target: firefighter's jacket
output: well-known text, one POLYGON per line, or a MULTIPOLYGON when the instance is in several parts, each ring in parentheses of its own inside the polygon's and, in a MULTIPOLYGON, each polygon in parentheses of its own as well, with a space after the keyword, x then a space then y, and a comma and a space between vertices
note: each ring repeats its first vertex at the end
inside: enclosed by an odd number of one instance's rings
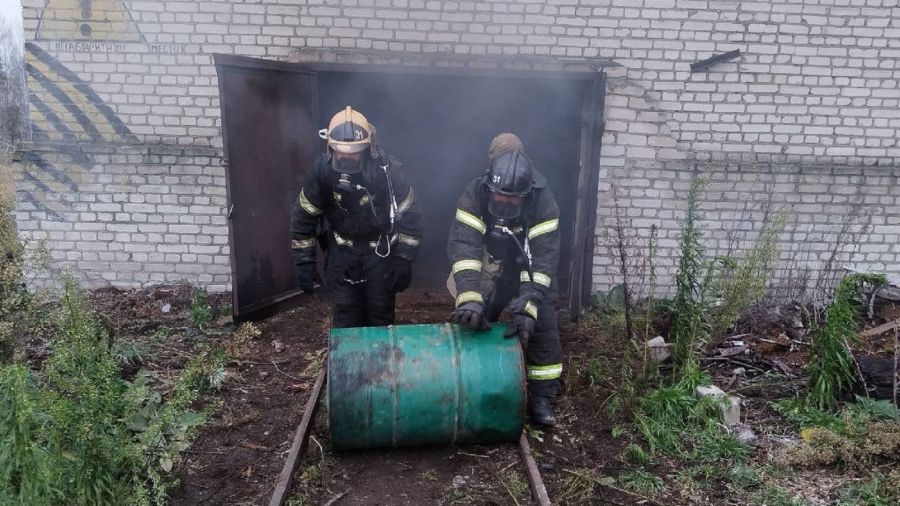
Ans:
POLYGON ((316 261, 316 247, 318 241, 329 241, 321 248, 336 247, 363 254, 376 252, 383 256, 389 250, 394 255, 414 261, 423 230, 422 216, 414 192, 399 161, 392 156, 366 157, 366 165, 360 173, 350 175, 349 184, 339 184, 340 175, 330 168, 330 154, 322 154, 308 174, 294 205, 291 226, 293 259, 296 265, 316 261), (392 225, 391 220, 391 200, 386 173, 390 178, 396 204, 392 225))
MULTIPOLYGON (((526 257, 512 240, 507 240, 502 252, 492 252, 490 232, 496 221, 488 211, 489 190, 481 177, 471 182, 458 200, 455 217, 451 227, 448 245, 448 253, 456 289, 456 306, 473 301, 487 303, 482 273, 485 262, 502 262, 503 279, 510 279, 509 269, 515 269, 512 280, 518 278, 520 295, 529 295, 539 307, 541 300, 555 300, 557 292, 557 275, 560 252, 559 208, 549 188, 534 188, 532 194, 526 198, 521 215, 506 227, 514 232, 520 244, 531 258, 530 267, 526 257)), ((533 317, 537 318, 536 307, 532 306, 528 310, 534 309, 533 317)))

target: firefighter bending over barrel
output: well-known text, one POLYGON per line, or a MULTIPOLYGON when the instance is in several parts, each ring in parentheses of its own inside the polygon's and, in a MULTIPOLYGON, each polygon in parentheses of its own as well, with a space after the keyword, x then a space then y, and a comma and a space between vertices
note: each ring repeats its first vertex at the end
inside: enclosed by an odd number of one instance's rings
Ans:
POLYGON ((525 350, 528 385, 528 411, 534 423, 551 427, 556 423, 551 401, 558 391, 562 369, 560 344, 554 303, 558 294, 557 275, 560 250, 559 209, 543 175, 535 170, 518 137, 505 132, 494 139, 489 149, 490 167, 486 174, 471 181, 458 201, 455 220, 451 226, 448 248, 452 271, 448 286, 456 298, 452 321, 473 329, 486 328, 488 322, 495 322, 506 307, 513 320, 506 337, 518 336, 525 350))
POLYGON ((383 326, 393 324, 395 317, 395 294, 406 289, 411 282, 412 268, 423 230, 422 218, 416 198, 400 163, 395 157, 385 154, 375 140, 375 129, 362 114, 348 106, 333 116, 327 129, 320 131, 320 137, 327 141, 327 150, 317 160, 307 176, 294 206, 292 217, 292 252, 300 288, 307 293, 313 292, 317 271, 317 242, 326 252, 324 283, 331 295, 333 327, 383 326))

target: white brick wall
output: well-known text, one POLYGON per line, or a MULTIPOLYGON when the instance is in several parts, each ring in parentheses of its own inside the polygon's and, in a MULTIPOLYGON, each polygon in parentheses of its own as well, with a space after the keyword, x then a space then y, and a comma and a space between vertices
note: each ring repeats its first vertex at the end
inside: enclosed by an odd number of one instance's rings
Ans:
MULTIPOLYGON (((792 232, 816 236, 846 213, 850 196, 879 208, 871 235, 854 260, 857 267, 900 272, 896 242, 900 203, 890 190, 898 175, 900 119, 900 8, 896 0, 775 0, 751 2, 700 0, 613 0, 489 1, 385 0, 297 1, 292 0, 107 2, 103 5, 127 5, 128 11, 106 13, 119 24, 70 19, 44 8, 61 2, 23 0, 26 37, 83 80, 127 128, 131 136, 90 135, 47 93, 40 96, 65 124, 73 126, 64 142, 89 142, 111 148, 70 170, 70 156, 57 165, 78 187, 62 195, 54 192, 71 184, 27 168, 19 217, 25 235, 45 239, 59 262, 74 265, 86 278, 131 285, 181 277, 227 288, 221 141, 216 79, 211 54, 218 52, 282 59, 300 59, 317 50, 320 58, 349 60, 366 51, 517 61, 516 56, 550 57, 560 62, 611 62, 602 155, 598 233, 607 222, 610 185, 628 188, 628 210, 646 227, 655 219, 661 227, 660 257, 672 259, 677 215, 687 182, 696 169, 712 178, 707 215, 711 231, 721 230, 738 194, 755 201, 772 192, 774 202, 792 206, 792 232), (689 64, 737 48, 743 56, 691 75, 689 64), (41 207, 57 208, 55 221, 43 220, 41 207), (160 147, 181 146, 179 154, 155 154, 160 147), (92 252, 81 244, 107 244, 106 252, 92 252), (89 24, 90 40, 80 32, 89 24), (171 221, 182 211, 183 223, 171 221)), ((598 247, 593 281, 598 288, 612 282, 602 249, 598 247)), ((34 149, 67 152, 70 148, 51 138, 34 149)), ((33 106, 31 115, 42 128, 54 128, 33 106)))

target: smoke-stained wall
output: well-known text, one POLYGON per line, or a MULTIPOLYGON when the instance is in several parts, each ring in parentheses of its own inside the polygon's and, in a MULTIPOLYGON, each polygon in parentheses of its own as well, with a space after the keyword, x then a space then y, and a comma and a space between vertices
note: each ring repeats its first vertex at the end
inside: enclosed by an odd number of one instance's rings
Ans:
MULTIPOLYGON (((798 259, 815 270, 826 263, 844 221, 851 229, 870 215, 871 225, 857 250, 847 249, 839 261, 900 275, 900 192, 893 191, 898 179, 900 116, 900 8, 894 0, 817 1, 591 0, 441 2, 420 0, 250 1, 23 0, 32 144, 25 145, 26 159, 19 178, 18 227, 30 239, 45 240, 57 267, 70 266, 92 284, 131 286, 184 278, 222 291, 230 285, 218 93, 212 55, 217 52, 277 59, 365 60, 366 55, 400 54, 514 63, 525 56, 551 58, 562 64, 602 63, 609 73, 600 175, 597 237, 611 226, 613 187, 642 237, 655 225, 659 230, 659 271, 670 273, 676 254, 677 222, 690 178, 705 173, 711 181, 704 205, 707 229, 717 251, 745 247, 759 225, 767 202, 790 209, 785 261, 798 259), (689 64, 737 48, 743 56, 692 75, 689 64)), ((594 286, 601 289, 615 283, 615 268, 601 240, 595 251, 594 286)))

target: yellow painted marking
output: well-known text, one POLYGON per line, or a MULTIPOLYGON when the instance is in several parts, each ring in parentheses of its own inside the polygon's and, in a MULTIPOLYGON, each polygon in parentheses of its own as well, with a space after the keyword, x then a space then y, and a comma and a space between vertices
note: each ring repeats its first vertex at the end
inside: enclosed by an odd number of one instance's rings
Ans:
MULTIPOLYGON (((88 98, 76 88, 75 83, 66 80, 60 76, 49 66, 29 52, 27 58, 28 62, 63 91, 68 98, 79 108, 105 139, 103 140, 114 141, 118 138, 118 134, 106 118, 88 98)), ((41 97, 55 111, 61 109, 65 110, 65 106, 59 102, 47 91, 45 97, 41 97)), ((67 122, 67 126, 74 131, 73 126, 84 131, 74 118, 73 114, 69 113, 76 125, 72 125, 67 122)), ((36 79, 30 78, 35 84, 40 86, 36 79)))
POLYGON ((39 39, 92 40, 111 40, 140 42, 142 38, 138 27, 129 13, 126 3, 122 0, 92 0, 88 3, 77 0, 49 0, 43 11, 37 37, 39 39))

